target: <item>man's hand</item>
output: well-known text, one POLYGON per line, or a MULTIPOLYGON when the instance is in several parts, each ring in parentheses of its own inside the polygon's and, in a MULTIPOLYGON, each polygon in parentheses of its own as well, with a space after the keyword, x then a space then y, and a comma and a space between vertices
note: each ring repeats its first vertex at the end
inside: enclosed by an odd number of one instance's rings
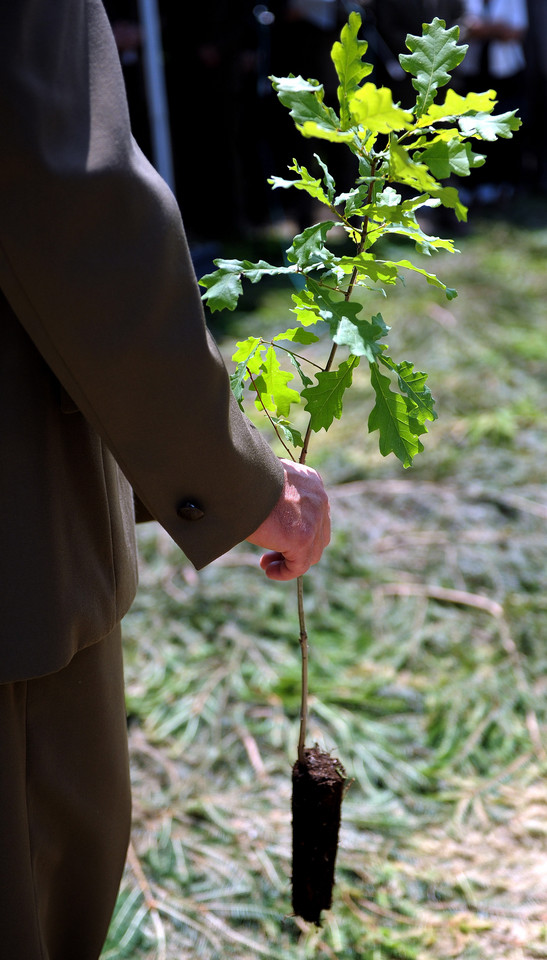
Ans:
POLYGON ((284 581, 297 578, 306 572, 310 566, 318 562, 330 539, 330 518, 328 498, 319 474, 307 466, 287 460, 282 460, 285 473, 285 484, 280 499, 270 514, 255 532, 246 539, 251 543, 265 548, 269 551, 261 557, 260 564, 269 579, 284 581))

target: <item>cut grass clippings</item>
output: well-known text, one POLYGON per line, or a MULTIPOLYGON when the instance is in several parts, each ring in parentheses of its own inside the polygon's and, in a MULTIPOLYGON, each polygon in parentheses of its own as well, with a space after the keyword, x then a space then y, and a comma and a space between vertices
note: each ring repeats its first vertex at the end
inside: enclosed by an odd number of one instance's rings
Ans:
MULTIPOLYGON (((380 458, 364 427, 368 399, 364 387, 329 440, 318 437, 315 459, 331 492, 334 542, 307 578, 306 599, 310 652, 310 715, 308 740, 340 759, 352 784, 344 801, 333 905, 320 929, 291 917, 291 773, 298 737, 300 667, 294 586, 269 583, 256 567, 257 551, 244 544, 197 574, 156 524, 140 528, 141 587, 125 624, 126 676, 134 802, 132 847, 103 960, 215 960, 226 957, 304 960, 308 958, 521 960, 547 956, 547 793, 546 772, 547 634, 547 344, 545 329, 547 227, 528 223, 524 204, 521 224, 485 217, 458 244, 462 252, 437 268, 460 293, 449 305, 413 278, 380 307, 393 330, 394 356, 418 343, 438 402, 439 419, 425 438, 425 451, 409 472, 380 458)), ((266 291, 265 313, 287 309, 285 296, 266 291)), ((238 337, 246 317, 240 312, 223 334, 238 337)))

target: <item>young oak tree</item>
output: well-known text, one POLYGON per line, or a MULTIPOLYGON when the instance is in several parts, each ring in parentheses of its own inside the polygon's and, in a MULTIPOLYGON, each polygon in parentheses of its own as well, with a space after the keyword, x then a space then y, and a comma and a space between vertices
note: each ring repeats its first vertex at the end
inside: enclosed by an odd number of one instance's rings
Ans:
MULTIPOLYGON (((270 77, 274 88, 302 136, 336 143, 354 156, 355 180, 341 193, 319 153, 315 173, 293 160, 290 179, 274 176, 268 181, 274 189, 297 189, 323 204, 330 218, 305 228, 289 245, 283 266, 261 261, 217 259, 215 272, 200 278, 210 310, 235 309, 245 280, 256 283, 266 276, 299 276, 301 287, 292 296, 295 324, 268 339, 252 335, 237 344, 231 386, 241 407, 249 397, 269 420, 290 457, 305 463, 312 434, 327 429, 342 416, 344 397, 358 365, 367 363, 375 400, 368 417, 368 431, 378 431, 381 454, 393 453, 406 468, 423 448, 421 438, 437 415, 425 373, 415 369, 413 361, 392 359, 387 350, 389 329, 379 311, 370 316, 365 307, 367 291, 376 299, 412 270, 452 299, 457 292, 411 259, 383 259, 381 240, 394 234, 406 237, 421 255, 440 250, 455 252, 454 241, 426 234, 417 216, 423 208, 441 206, 451 209, 461 222, 468 214, 452 181, 484 163, 479 142, 511 137, 521 124, 514 111, 494 115, 496 93, 492 90, 461 96, 450 87, 441 95, 468 48, 458 43, 459 27, 449 28, 438 18, 423 26, 422 36, 406 36, 407 53, 399 55, 400 66, 411 76, 416 97, 413 105, 394 104, 391 90, 368 81, 373 68, 365 59, 368 43, 358 38, 362 17, 352 12, 330 54, 338 77, 338 109, 325 104, 322 83, 299 76, 270 77), (339 255, 327 245, 332 227, 343 227, 351 249, 339 255), (291 420, 291 410, 299 404, 308 417, 304 436, 291 420), (306 346, 325 343, 324 361, 318 366, 317 351, 306 361, 306 346)), ((296 914, 319 924, 321 910, 330 908, 344 778, 341 764, 317 748, 305 749, 307 706, 307 641, 303 605, 302 577, 297 583, 302 657, 302 704, 298 759, 293 769, 293 907, 296 914)))

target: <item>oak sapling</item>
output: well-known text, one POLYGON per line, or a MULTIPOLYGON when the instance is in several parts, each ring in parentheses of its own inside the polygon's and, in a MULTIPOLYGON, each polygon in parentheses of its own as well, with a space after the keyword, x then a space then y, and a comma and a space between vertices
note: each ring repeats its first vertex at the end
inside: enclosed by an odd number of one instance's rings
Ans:
MULTIPOLYGON (((367 42, 358 38, 362 17, 352 12, 330 54, 338 77, 338 110, 324 104, 324 88, 319 81, 296 76, 270 78, 278 97, 303 137, 329 141, 352 154, 356 179, 340 191, 319 153, 313 173, 293 159, 290 179, 274 176, 268 181, 274 189, 298 189, 323 205, 326 219, 309 226, 291 240, 283 266, 261 261, 217 259, 215 272, 200 278, 210 310, 234 309, 243 291, 242 279, 256 283, 266 276, 298 276, 301 287, 291 295, 294 325, 266 339, 252 334, 236 345, 232 389, 242 408, 248 399, 266 415, 289 456, 305 463, 313 433, 328 429, 342 415, 344 399, 358 365, 367 363, 374 399, 368 418, 368 432, 378 431, 381 454, 393 453, 406 468, 423 448, 422 438, 437 414, 426 376, 407 360, 394 360, 387 351, 388 328, 380 311, 370 315, 364 308, 369 295, 376 301, 412 270, 451 299, 457 294, 437 276, 409 258, 385 259, 380 241, 393 235, 406 237, 422 256, 441 250, 455 253, 454 241, 427 234, 419 217, 424 208, 443 206, 463 222, 468 214, 452 181, 484 163, 485 157, 471 148, 473 143, 511 137, 521 124, 514 111, 495 115, 495 91, 459 95, 449 85, 451 73, 464 59, 467 47, 459 44, 459 27, 449 28, 438 18, 423 26, 422 36, 409 35, 399 63, 412 79, 416 103, 405 107, 393 101, 392 91, 368 80, 373 68, 365 59, 367 42), (327 246, 331 228, 340 226, 347 235, 350 252, 327 246), (291 409, 302 405, 308 422, 303 435, 291 419, 291 409), (324 344, 324 359, 318 363, 318 349, 324 344)), ((344 777, 342 765, 317 749, 306 749, 308 647, 303 604, 303 578, 298 579, 298 604, 302 658, 302 704, 298 757, 293 770, 293 910, 298 915, 319 924, 321 911, 330 907, 344 777)))

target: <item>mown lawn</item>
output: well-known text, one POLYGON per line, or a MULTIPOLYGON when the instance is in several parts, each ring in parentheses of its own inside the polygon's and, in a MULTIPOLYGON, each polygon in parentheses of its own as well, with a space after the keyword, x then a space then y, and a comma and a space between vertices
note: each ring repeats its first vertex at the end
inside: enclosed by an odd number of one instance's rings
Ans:
MULTIPOLYGON (((290 917, 290 770, 297 751, 300 671, 295 586, 269 584, 257 569, 255 548, 243 545, 197 574, 154 523, 140 528, 141 587, 125 626, 127 696, 134 792, 134 840, 103 960, 215 960, 226 957, 301 960, 309 958, 522 960, 547 956, 547 531, 547 338, 545 334, 547 202, 520 200, 502 215, 475 216, 456 257, 438 257, 431 267, 460 292, 453 302, 414 277, 383 302, 369 305, 392 327, 393 355, 427 369, 440 416, 425 439, 425 450, 409 471, 379 456, 376 437, 365 432, 371 396, 364 380, 358 381, 342 421, 312 446, 310 462, 319 468, 331 492, 334 540, 320 564, 305 578, 310 640, 311 719, 309 737, 341 759, 352 782, 344 803, 334 902, 320 930, 290 917)), ((272 287, 253 293, 253 309, 214 322, 227 356, 234 338, 271 327, 288 310, 288 290, 272 287)))

